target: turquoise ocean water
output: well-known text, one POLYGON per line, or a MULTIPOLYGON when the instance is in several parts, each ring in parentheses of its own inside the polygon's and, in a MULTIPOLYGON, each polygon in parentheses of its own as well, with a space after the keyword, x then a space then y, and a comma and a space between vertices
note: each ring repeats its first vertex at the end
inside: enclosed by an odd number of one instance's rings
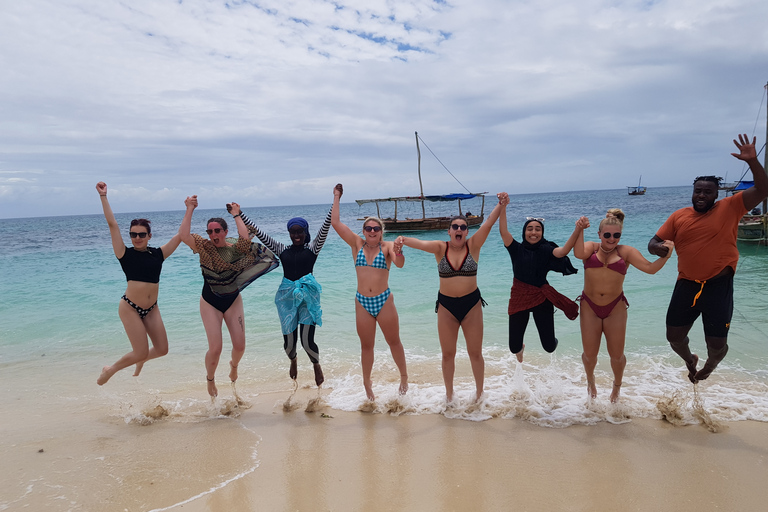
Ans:
MULTIPOLYGON (((140 378, 131 377, 132 368, 120 372, 102 388, 94 383, 103 365, 111 364, 130 348, 116 311, 125 286, 125 279, 111 248, 108 230, 103 215, 0 219, 0 373, 4 392, 0 404, 3 416, 13 415, 22 400, 32 399, 46 405, 47 414, 39 414, 39 428, 67 417, 66 411, 89 411, 133 421, 147 404, 161 404, 182 422, 204 416, 208 399, 205 388, 203 359, 207 344, 197 307, 202 281, 197 257, 184 244, 164 264, 158 300, 170 341, 170 355, 147 363, 140 378)), ((406 248, 405 268, 391 268, 390 284, 400 316, 401 336, 408 360, 411 390, 394 410, 386 405, 396 398, 397 372, 379 332, 373 378, 380 411, 417 414, 441 413, 451 417, 480 420, 492 417, 520 417, 547 427, 661 416, 656 407, 658 400, 674 397, 688 422, 692 390, 681 361, 669 348, 664 337, 664 316, 676 276, 676 257, 654 277, 631 268, 624 286, 630 304, 626 343, 627 367, 620 405, 608 404, 611 376, 607 353, 602 347, 597 373, 599 397, 595 403, 587 402, 578 321, 568 321, 560 311, 555 314, 560 347, 552 357, 541 349, 532 320, 528 328, 524 364, 518 366, 508 350, 506 305, 512 280, 511 263, 495 226, 480 255, 478 285, 488 305, 485 309, 486 398, 480 406, 470 406, 474 386, 461 335, 457 360, 457 407, 445 409, 434 306, 439 282, 433 256, 406 248)), ((768 249, 744 244, 735 281, 735 311, 730 334, 730 353, 712 377, 697 387, 704 406, 717 420, 728 421, 747 419, 768 421, 768 322, 765 291, 768 280, 768 249)), ((629 197, 624 190, 512 195, 508 213, 510 231, 518 238, 526 216, 545 217, 545 237, 563 245, 580 214, 589 216, 593 224, 587 239, 596 239, 597 222, 609 207, 621 207, 627 215, 622 243, 638 247, 647 258, 646 243, 672 211, 690 204, 690 187, 651 188, 645 196, 629 197)), ((322 287, 323 325, 316 331, 328 390, 325 400, 333 409, 356 410, 364 401, 354 317, 355 272, 350 248, 332 231, 316 263, 315 274, 322 287)), ((244 397, 292 388, 273 298, 283 272, 279 269, 255 281, 244 293, 247 345, 237 390, 244 397)), ((331 205, 249 208, 243 210, 276 239, 289 243, 284 223, 293 216, 307 217, 313 236, 331 205)), ((116 213, 127 243, 128 220, 141 216, 153 220, 153 246, 164 244, 177 230, 183 211, 116 213)), ((550 273, 550 283, 572 299, 581 293, 583 278, 581 273, 567 277, 550 273)), ((342 204, 342 221, 360 231, 359 216, 376 213, 373 205, 342 204)), ((192 232, 203 232, 207 218, 226 214, 224 209, 195 211, 192 232)), ((228 339, 225 332, 225 350, 217 375, 221 396, 227 394, 228 339)), ((312 385, 311 364, 300 351, 299 380, 301 386, 312 385)), ((698 321, 691 333, 693 351, 705 356, 701 325, 698 321)), ((447 239, 445 233, 416 233, 417 237, 447 239)), ((480 204, 467 203, 463 207, 477 213, 480 204)), ((489 197, 486 214, 496 200, 489 197)))

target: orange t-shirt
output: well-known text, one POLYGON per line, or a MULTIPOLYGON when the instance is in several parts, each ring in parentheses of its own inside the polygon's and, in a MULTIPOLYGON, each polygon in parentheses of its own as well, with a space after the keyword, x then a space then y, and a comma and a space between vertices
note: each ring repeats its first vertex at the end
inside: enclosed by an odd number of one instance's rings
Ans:
POLYGON ((746 211, 741 193, 718 201, 708 212, 702 214, 689 207, 677 210, 669 217, 656 234, 660 239, 673 241, 678 255, 678 279, 696 280, 703 281, 712 278, 729 265, 735 272, 739 256, 736 240, 739 221, 746 211))

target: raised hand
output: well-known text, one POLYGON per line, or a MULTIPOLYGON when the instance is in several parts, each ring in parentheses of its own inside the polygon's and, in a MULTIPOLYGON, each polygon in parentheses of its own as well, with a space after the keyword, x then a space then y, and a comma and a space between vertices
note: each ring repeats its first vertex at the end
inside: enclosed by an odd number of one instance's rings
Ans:
POLYGON ((733 141, 737 148, 739 149, 740 153, 730 153, 735 157, 739 159, 745 161, 757 158, 756 157, 756 148, 755 150, 756 137, 755 136, 750 144, 748 134, 738 134, 739 139, 738 143, 735 139, 733 141))
POLYGON ((584 230, 590 227, 590 223, 588 217, 584 216, 583 216, 578 219, 577 220, 575 224, 577 228, 584 230))
POLYGON ((96 186, 97 192, 98 190, 99 195, 104 196, 108 195, 107 194, 107 187, 106 183, 102 182, 98 182, 96 186))
POLYGON ((339 197, 340 199, 343 194, 343 188, 342 184, 338 183, 334 188, 334 197, 339 197))
POLYGON ((187 208, 191 208, 193 209, 197 207, 198 206, 198 202, 196 194, 192 196, 188 196, 185 200, 184 203, 187 208))

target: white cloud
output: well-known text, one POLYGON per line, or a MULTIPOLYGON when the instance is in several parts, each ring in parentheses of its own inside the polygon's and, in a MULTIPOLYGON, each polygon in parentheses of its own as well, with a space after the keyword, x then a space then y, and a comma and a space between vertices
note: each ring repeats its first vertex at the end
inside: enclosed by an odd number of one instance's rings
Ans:
MULTIPOLYGON (((648 186, 682 185, 701 172, 736 175, 744 167, 729 155, 735 133, 752 130, 759 112, 758 137, 762 139, 765 113, 759 111, 766 72, 768 4, 759 0, 581 1, 319 1, 54 1, 30 0, 4 4, 0 27, 0 217, 15 216, 33 201, 39 215, 99 212, 100 207, 92 187, 101 179, 109 183, 116 211, 181 209, 185 195, 197 193, 202 206, 236 200, 246 206, 330 202, 333 184, 343 181, 348 199, 418 193, 413 132, 417 130, 446 165, 472 190, 507 189, 516 193, 621 187, 633 184, 640 173, 648 186)), ((422 147, 422 166, 427 193, 458 191, 458 185, 422 147)))

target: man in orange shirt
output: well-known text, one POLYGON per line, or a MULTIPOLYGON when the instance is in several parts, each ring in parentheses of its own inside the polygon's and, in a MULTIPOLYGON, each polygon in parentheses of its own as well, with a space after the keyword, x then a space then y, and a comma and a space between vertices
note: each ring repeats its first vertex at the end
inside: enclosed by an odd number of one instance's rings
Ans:
POLYGON ((673 350, 684 360, 689 372, 688 377, 694 383, 707 378, 728 352, 727 336, 733 311, 733 278, 739 256, 736 240, 738 223, 742 216, 768 196, 768 177, 756 156, 755 139, 750 143, 747 135, 739 134, 739 141, 733 140, 740 152, 731 154, 748 164, 753 175, 755 185, 741 193, 716 202, 720 178, 713 176, 700 176, 695 179, 691 206, 675 211, 648 243, 649 253, 662 257, 666 256, 668 249, 661 244, 665 240, 673 240, 678 256, 678 277, 666 316, 667 338, 673 350), (702 318, 708 354, 707 360, 702 369, 697 370, 698 356, 690 351, 688 334, 699 314, 702 318))

